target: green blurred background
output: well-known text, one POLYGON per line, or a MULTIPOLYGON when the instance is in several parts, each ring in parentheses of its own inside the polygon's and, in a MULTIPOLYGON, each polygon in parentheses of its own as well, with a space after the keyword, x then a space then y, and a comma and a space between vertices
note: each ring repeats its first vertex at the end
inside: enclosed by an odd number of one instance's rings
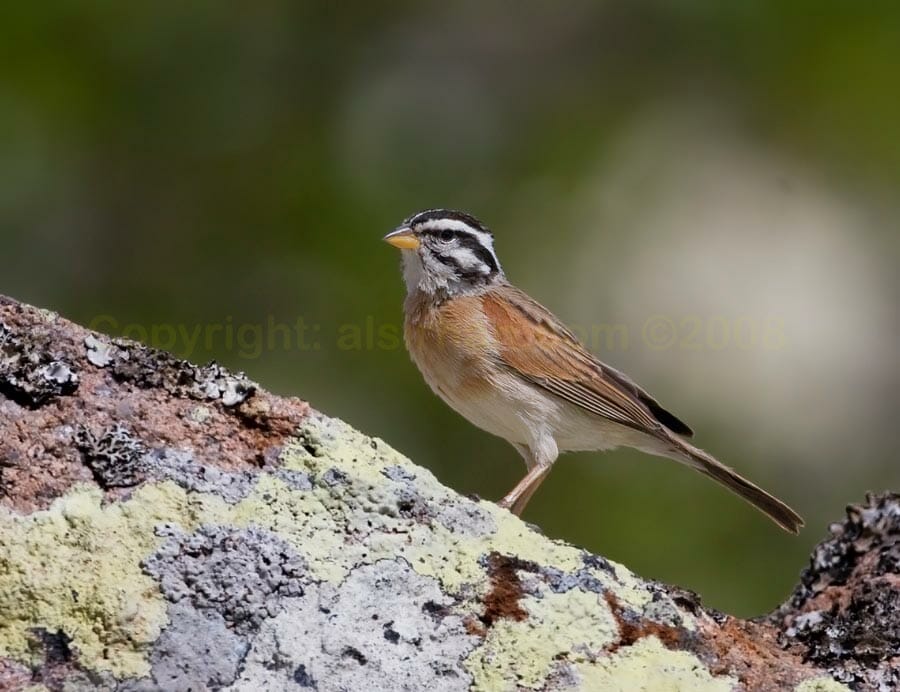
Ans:
POLYGON ((525 514, 548 534, 602 553, 643 574, 695 589, 713 606, 744 616, 769 610, 786 595, 826 526, 868 490, 898 488, 896 397, 898 385, 898 185, 900 181, 900 4, 818 2, 456 3, 123 3, 84 1, 9 4, 0 23, 0 291, 115 334, 136 336, 199 362, 215 358, 279 393, 295 395, 391 443, 460 491, 494 499, 506 492, 525 470, 514 449, 467 424, 428 391, 397 339, 403 293, 396 251, 379 240, 408 214, 444 205, 473 212, 492 227, 509 278, 582 330, 599 356, 627 371, 697 430, 696 442, 793 504, 809 522, 799 539, 787 536, 735 498, 682 467, 628 451, 564 456, 525 514))

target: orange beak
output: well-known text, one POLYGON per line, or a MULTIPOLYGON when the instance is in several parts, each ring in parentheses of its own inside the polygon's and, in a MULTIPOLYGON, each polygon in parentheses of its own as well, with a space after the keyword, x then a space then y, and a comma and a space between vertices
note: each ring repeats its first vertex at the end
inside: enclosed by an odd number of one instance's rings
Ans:
POLYGON ((383 240, 388 243, 397 248, 405 250, 414 250, 419 248, 420 242, 411 229, 406 227, 401 227, 384 236, 383 240))

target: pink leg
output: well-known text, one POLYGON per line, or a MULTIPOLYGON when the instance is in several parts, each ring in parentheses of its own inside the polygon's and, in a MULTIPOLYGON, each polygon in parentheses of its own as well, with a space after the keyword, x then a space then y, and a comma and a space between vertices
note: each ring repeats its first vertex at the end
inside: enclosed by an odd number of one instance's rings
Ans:
POLYGON ((520 516, 533 495, 548 474, 553 465, 549 464, 540 464, 532 467, 525 476, 503 499, 498 502, 499 506, 510 509, 510 511, 518 516, 520 516))

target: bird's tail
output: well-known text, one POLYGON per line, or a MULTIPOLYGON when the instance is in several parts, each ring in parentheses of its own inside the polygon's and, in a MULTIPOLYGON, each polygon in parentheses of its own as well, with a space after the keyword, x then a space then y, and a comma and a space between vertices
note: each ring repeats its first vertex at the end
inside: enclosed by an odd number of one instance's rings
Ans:
POLYGON ((709 454, 674 435, 669 435, 676 453, 672 456, 716 481, 751 504, 788 532, 797 534, 805 522, 796 512, 783 502, 765 491, 720 462, 709 454))

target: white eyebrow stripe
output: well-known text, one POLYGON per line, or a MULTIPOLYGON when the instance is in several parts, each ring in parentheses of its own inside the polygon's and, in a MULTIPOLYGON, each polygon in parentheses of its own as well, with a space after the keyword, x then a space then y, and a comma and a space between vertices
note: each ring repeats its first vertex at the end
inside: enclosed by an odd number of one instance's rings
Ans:
POLYGON ((467 223, 458 219, 440 218, 436 218, 423 222, 418 226, 423 230, 441 230, 446 229, 471 233, 480 237, 480 233, 479 229, 473 227, 467 223))
POLYGON ((419 229, 427 231, 441 230, 448 229, 446 230, 460 231, 469 233, 477 238, 484 247, 488 248, 493 254, 493 239, 490 233, 474 227, 463 221, 455 219, 443 218, 435 218, 419 224, 419 229))

